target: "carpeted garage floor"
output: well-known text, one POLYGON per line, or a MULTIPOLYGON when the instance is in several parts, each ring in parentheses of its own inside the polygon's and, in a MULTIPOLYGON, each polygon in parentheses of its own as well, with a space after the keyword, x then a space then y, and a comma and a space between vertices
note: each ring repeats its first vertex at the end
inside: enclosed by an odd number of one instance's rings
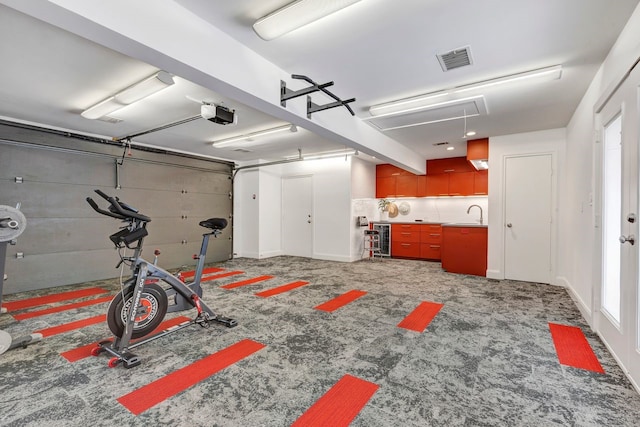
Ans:
MULTIPOLYGON (((239 259, 214 265, 234 274, 204 282, 204 301, 223 314, 236 318, 240 326, 230 329, 218 325, 205 329, 195 326, 135 349, 143 364, 132 369, 107 367, 108 356, 82 357, 70 362, 62 355, 110 336, 105 322, 97 317, 94 324, 75 323, 65 333, 50 328, 104 315, 108 302, 17 320, 13 316, 108 296, 120 289, 114 280, 5 296, 4 303, 68 291, 98 288, 104 293, 9 312, 0 316, 0 327, 15 336, 42 330, 52 333, 37 344, 0 355, 0 426, 170 425, 177 426, 289 426, 297 420, 337 426, 353 413, 353 426, 637 426, 640 419, 640 394, 636 392, 597 336, 588 327, 565 290, 554 286, 443 273, 439 263, 393 259, 343 263, 288 257, 278 257, 261 260, 239 259), (561 365, 550 332, 549 323, 579 327, 605 373, 561 365), (424 302, 443 304, 422 332, 397 326, 424 302), (219 361, 220 352, 242 342, 256 343, 253 351, 234 359, 202 380, 196 377, 219 361), (352 290, 367 292, 330 312, 313 308, 352 290), (137 402, 152 396, 160 402, 146 405, 136 416, 123 397, 131 394, 137 402), (309 283, 268 297, 255 294, 300 280, 309 283), (230 289, 220 287, 266 275, 274 277, 230 289), (188 383, 179 391, 170 389, 180 382, 188 383)), ((170 315, 194 315, 186 312, 170 315)))

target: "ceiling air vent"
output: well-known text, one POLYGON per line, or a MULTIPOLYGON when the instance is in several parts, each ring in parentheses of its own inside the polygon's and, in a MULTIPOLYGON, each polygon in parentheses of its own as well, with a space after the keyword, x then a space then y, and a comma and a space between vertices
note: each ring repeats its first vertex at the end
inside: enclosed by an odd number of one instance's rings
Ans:
POLYGON ((437 57, 444 72, 454 69, 462 67, 467 66, 472 64, 472 59, 469 45, 458 49, 453 50, 449 52, 441 54, 437 54, 437 57))
POLYGON ((238 148, 233 150, 234 152, 245 153, 249 153, 253 151, 243 148, 238 148))
POLYGON ((450 143, 448 142, 436 142, 438 143, 433 143, 433 146, 442 146, 447 145, 450 143))

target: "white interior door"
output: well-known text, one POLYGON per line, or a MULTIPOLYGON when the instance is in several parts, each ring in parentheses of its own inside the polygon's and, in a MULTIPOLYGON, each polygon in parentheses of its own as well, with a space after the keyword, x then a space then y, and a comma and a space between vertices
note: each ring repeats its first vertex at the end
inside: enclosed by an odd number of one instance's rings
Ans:
POLYGON ((509 279, 543 283, 550 283, 551 275, 551 233, 552 211, 552 154, 547 154, 510 157, 505 158, 505 167, 504 264, 505 278, 509 279))
POLYGON ((313 253, 313 220, 312 216, 313 208, 312 198, 313 192, 311 176, 296 176, 282 178, 282 233, 283 251, 285 255, 299 256, 311 258, 313 253))
POLYGON ((623 366, 635 383, 640 386, 640 326, 638 260, 638 193, 639 185, 638 166, 640 162, 638 150, 638 123, 640 116, 638 109, 640 81, 640 71, 635 70, 615 92, 598 113, 596 119, 601 137, 600 212, 603 226, 599 229, 601 246, 601 278, 594 300, 594 325, 598 333, 623 366))

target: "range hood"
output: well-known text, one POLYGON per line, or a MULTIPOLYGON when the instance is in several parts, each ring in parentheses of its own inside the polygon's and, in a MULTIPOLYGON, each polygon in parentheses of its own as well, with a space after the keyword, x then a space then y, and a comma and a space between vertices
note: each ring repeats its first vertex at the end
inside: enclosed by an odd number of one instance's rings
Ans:
POLYGON ((488 163, 489 143, 489 138, 481 138, 483 139, 469 140, 467 143, 467 161, 473 165, 476 170, 487 170, 489 167, 488 163))

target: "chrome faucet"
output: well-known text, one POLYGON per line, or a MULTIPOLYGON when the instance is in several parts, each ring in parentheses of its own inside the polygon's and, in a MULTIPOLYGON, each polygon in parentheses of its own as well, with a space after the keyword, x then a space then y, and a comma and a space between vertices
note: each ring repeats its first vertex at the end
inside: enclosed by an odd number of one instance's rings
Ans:
POLYGON ((482 207, 476 204, 472 204, 474 205, 470 205, 467 211, 467 214, 469 214, 472 207, 478 207, 480 210, 480 225, 483 225, 483 212, 482 207))

